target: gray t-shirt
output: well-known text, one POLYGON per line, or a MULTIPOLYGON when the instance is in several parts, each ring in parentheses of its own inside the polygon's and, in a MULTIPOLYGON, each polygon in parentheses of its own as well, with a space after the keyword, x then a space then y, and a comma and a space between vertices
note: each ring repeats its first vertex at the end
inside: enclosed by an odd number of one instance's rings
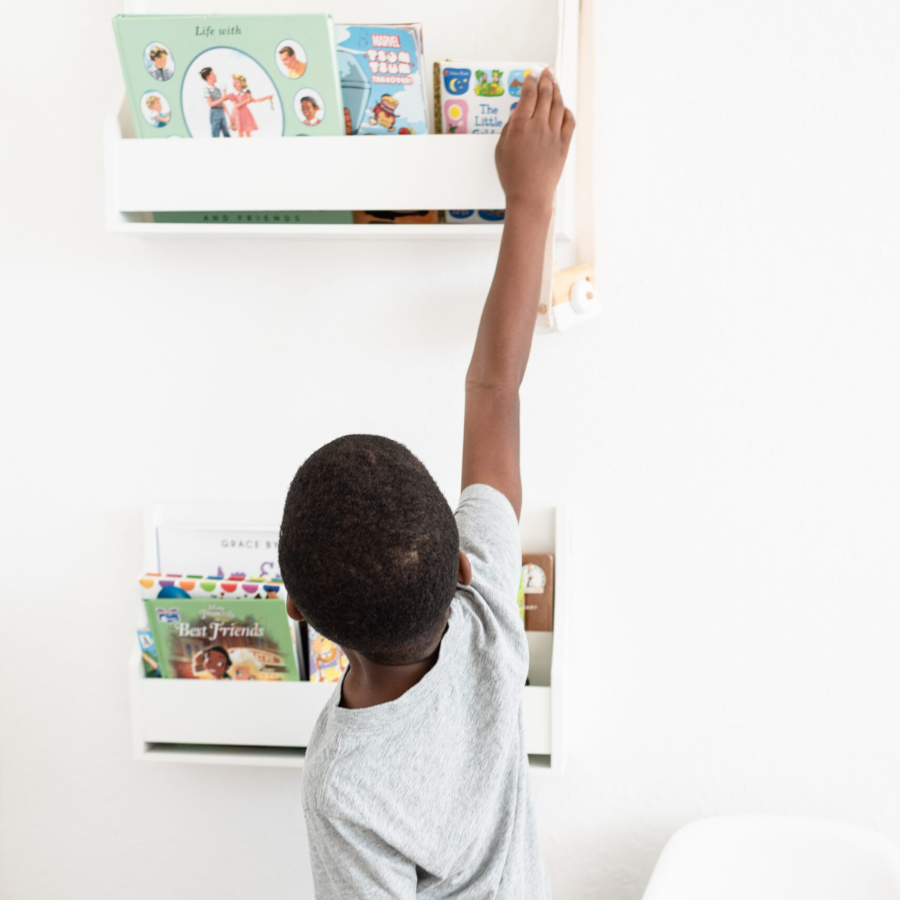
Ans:
POLYGON ((420 681, 397 700, 365 709, 342 709, 340 685, 319 718, 310 741, 303 773, 303 799, 317 900, 426 898, 546 900, 550 890, 540 859, 523 731, 522 692, 528 669, 528 646, 515 599, 522 565, 516 516, 506 496, 483 484, 464 489, 456 515, 461 547, 473 565, 472 585, 458 586, 436 664, 420 681))

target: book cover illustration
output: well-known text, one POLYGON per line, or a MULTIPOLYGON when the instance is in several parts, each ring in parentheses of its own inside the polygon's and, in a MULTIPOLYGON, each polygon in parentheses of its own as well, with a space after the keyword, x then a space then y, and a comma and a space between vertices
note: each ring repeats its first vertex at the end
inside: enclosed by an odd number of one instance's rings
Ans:
POLYGON ((219 576, 183 575, 152 573, 145 573, 139 580, 141 599, 249 599, 286 600, 286 589, 282 581, 275 579, 250 578, 246 580, 243 576, 224 578, 219 576))
POLYGON ((283 599, 216 600, 164 597, 144 599, 146 615, 155 640, 162 677, 222 680, 295 681, 299 678, 291 630, 283 599))
POLYGON ((525 631, 538 631, 549 632, 553 630, 553 607, 554 561, 553 554, 523 554, 522 587, 524 598, 525 631))
POLYGON ((152 632, 149 628, 142 628, 137 631, 138 642, 140 649, 143 668, 145 677, 160 677, 160 669, 152 632))
POLYGON ((309 682, 337 682, 349 663, 340 646, 321 635, 307 622, 309 657, 309 682))
MULTIPOLYGON (((435 128, 439 133, 459 135, 499 133, 518 104, 526 74, 530 72, 539 77, 544 64, 482 61, 473 62, 444 60, 434 64, 435 128)), ((446 223, 494 223, 503 221, 504 210, 446 210, 445 217, 446 223)))
POLYGON ((214 573, 211 577, 242 579, 281 579, 278 561, 278 527, 214 527, 179 525, 159 525, 156 530, 158 563, 161 573, 175 572, 184 573, 195 572, 214 573))
POLYGON ((335 25, 338 61, 342 93, 346 133, 350 135, 399 135, 424 134, 428 132, 428 105, 422 70, 422 39, 421 25, 335 25))
POLYGON ((113 22, 136 135, 143 138, 184 137, 222 138, 263 136, 338 135, 345 134, 332 19, 324 14, 293 15, 228 15, 116 16, 113 22))

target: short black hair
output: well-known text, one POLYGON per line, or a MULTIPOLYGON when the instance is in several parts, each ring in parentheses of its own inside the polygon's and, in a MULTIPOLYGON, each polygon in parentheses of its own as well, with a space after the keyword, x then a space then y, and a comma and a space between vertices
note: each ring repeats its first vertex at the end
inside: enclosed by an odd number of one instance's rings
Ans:
POLYGON ((313 453, 296 472, 286 499, 279 541, 279 559, 283 581, 295 606, 318 632, 345 648, 354 650, 373 661, 388 665, 418 661, 441 632, 456 588, 459 560, 459 538, 455 518, 443 494, 423 464, 401 443, 377 435, 348 435, 332 441, 313 453))
POLYGON ((219 652, 225 657, 230 667, 231 664, 231 657, 227 650, 222 645, 217 645, 206 649, 202 653, 202 657, 205 661, 205 657, 214 652, 219 652))
POLYGON ((200 76, 205 82, 209 75, 213 71, 211 67, 205 67, 200 70, 200 76))

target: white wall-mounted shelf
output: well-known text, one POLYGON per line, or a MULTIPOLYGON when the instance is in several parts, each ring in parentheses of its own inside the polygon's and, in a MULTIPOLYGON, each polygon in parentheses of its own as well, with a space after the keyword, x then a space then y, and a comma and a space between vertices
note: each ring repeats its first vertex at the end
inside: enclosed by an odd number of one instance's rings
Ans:
MULTIPOLYGON (((310 140, 270 139, 135 140, 126 102, 120 111, 107 119, 105 130, 106 216, 109 231, 145 236, 236 235, 322 239, 498 241, 503 227, 486 223, 434 225, 341 225, 181 223, 153 222, 152 211, 423 209, 502 209, 506 202, 492 162, 496 135, 422 135, 374 141, 342 137, 321 137, 310 140)), ((327 6, 335 22, 422 22, 426 65, 422 68, 429 97, 432 84, 431 63, 436 60, 484 58, 543 61, 553 65, 569 105, 577 106, 579 0, 521 0, 515 7, 515 23, 505 5, 468 0, 453 4, 336 0, 327 6)), ((587 200, 576 192, 574 147, 558 192, 554 258, 561 269, 575 264, 576 205, 587 200)), ((128 0, 127 12, 159 14, 197 12, 178 0, 128 0)), ((315 12, 323 8, 309 0, 266 0, 264 12, 315 12)), ((220 0, 217 13, 247 12, 236 0, 220 0)))
MULTIPOLYGON (((377 225, 238 222, 175 223, 154 221, 153 211, 171 212, 352 210, 357 209, 498 209, 506 205, 493 164, 494 135, 421 135, 372 141, 343 137, 324 137, 300 141, 281 138, 154 140, 135 140, 127 102, 108 118, 105 125, 106 220, 109 231, 143 237, 252 238, 499 243, 503 224, 475 223, 377 225)), ((431 96, 433 61, 486 59, 545 62, 553 66, 568 105, 575 110, 578 127, 558 189, 552 231, 545 253, 543 297, 537 324, 538 334, 564 330, 599 313, 600 306, 591 288, 582 283, 576 295, 553 293, 554 272, 594 264, 594 205, 591 172, 593 122, 591 0, 520 0, 515 4, 462 0, 452 4, 422 3, 412 0, 333 0, 327 8, 336 23, 419 22, 423 24, 426 92, 431 96)), ((125 0, 126 13, 156 15, 199 12, 185 0, 125 0)), ((323 6, 313 0, 265 0, 262 13, 320 12, 323 6)), ((216 0, 218 14, 246 13, 244 0, 216 0)))
MULTIPOLYGON (((307 745, 318 714, 334 691, 334 685, 303 682, 217 682, 206 680, 144 678, 139 653, 135 651, 130 663, 131 704, 134 754, 138 760, 159 762, 279 766, 302 766, 307 745)), ((564 689, 566 674, 566 653, 553 650, 566 644, 568 599, 567 586, 568 517, 564 508, 523 511, 520 528, 523 552, 550 552, 555 554, 554 632, 528 632, 532 663, 523 696, 526 746, 533 770, 559 773, 564 765, 564 689)), ((206 505, 159 505, 149 508, 145 524, 144 570, 157 571, 156 527, 161 524, 234 526, 278 522, 278 512, 262 507, 206 505)))

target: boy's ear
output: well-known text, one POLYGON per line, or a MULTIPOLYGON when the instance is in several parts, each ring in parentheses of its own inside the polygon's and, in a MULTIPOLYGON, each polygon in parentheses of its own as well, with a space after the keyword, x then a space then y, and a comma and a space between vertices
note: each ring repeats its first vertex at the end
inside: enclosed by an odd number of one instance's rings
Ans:
POLYGON ((471 565, 465 553, 460 550, 459 556, 458 583, 464 586, 469 586, 472 582, 472 572, 471 565))
POLYGON ((286 595, 286 609, 288 616, 296 621, 303 621, 303 616, 297 609, 294 604, 289 595, 286 595))

